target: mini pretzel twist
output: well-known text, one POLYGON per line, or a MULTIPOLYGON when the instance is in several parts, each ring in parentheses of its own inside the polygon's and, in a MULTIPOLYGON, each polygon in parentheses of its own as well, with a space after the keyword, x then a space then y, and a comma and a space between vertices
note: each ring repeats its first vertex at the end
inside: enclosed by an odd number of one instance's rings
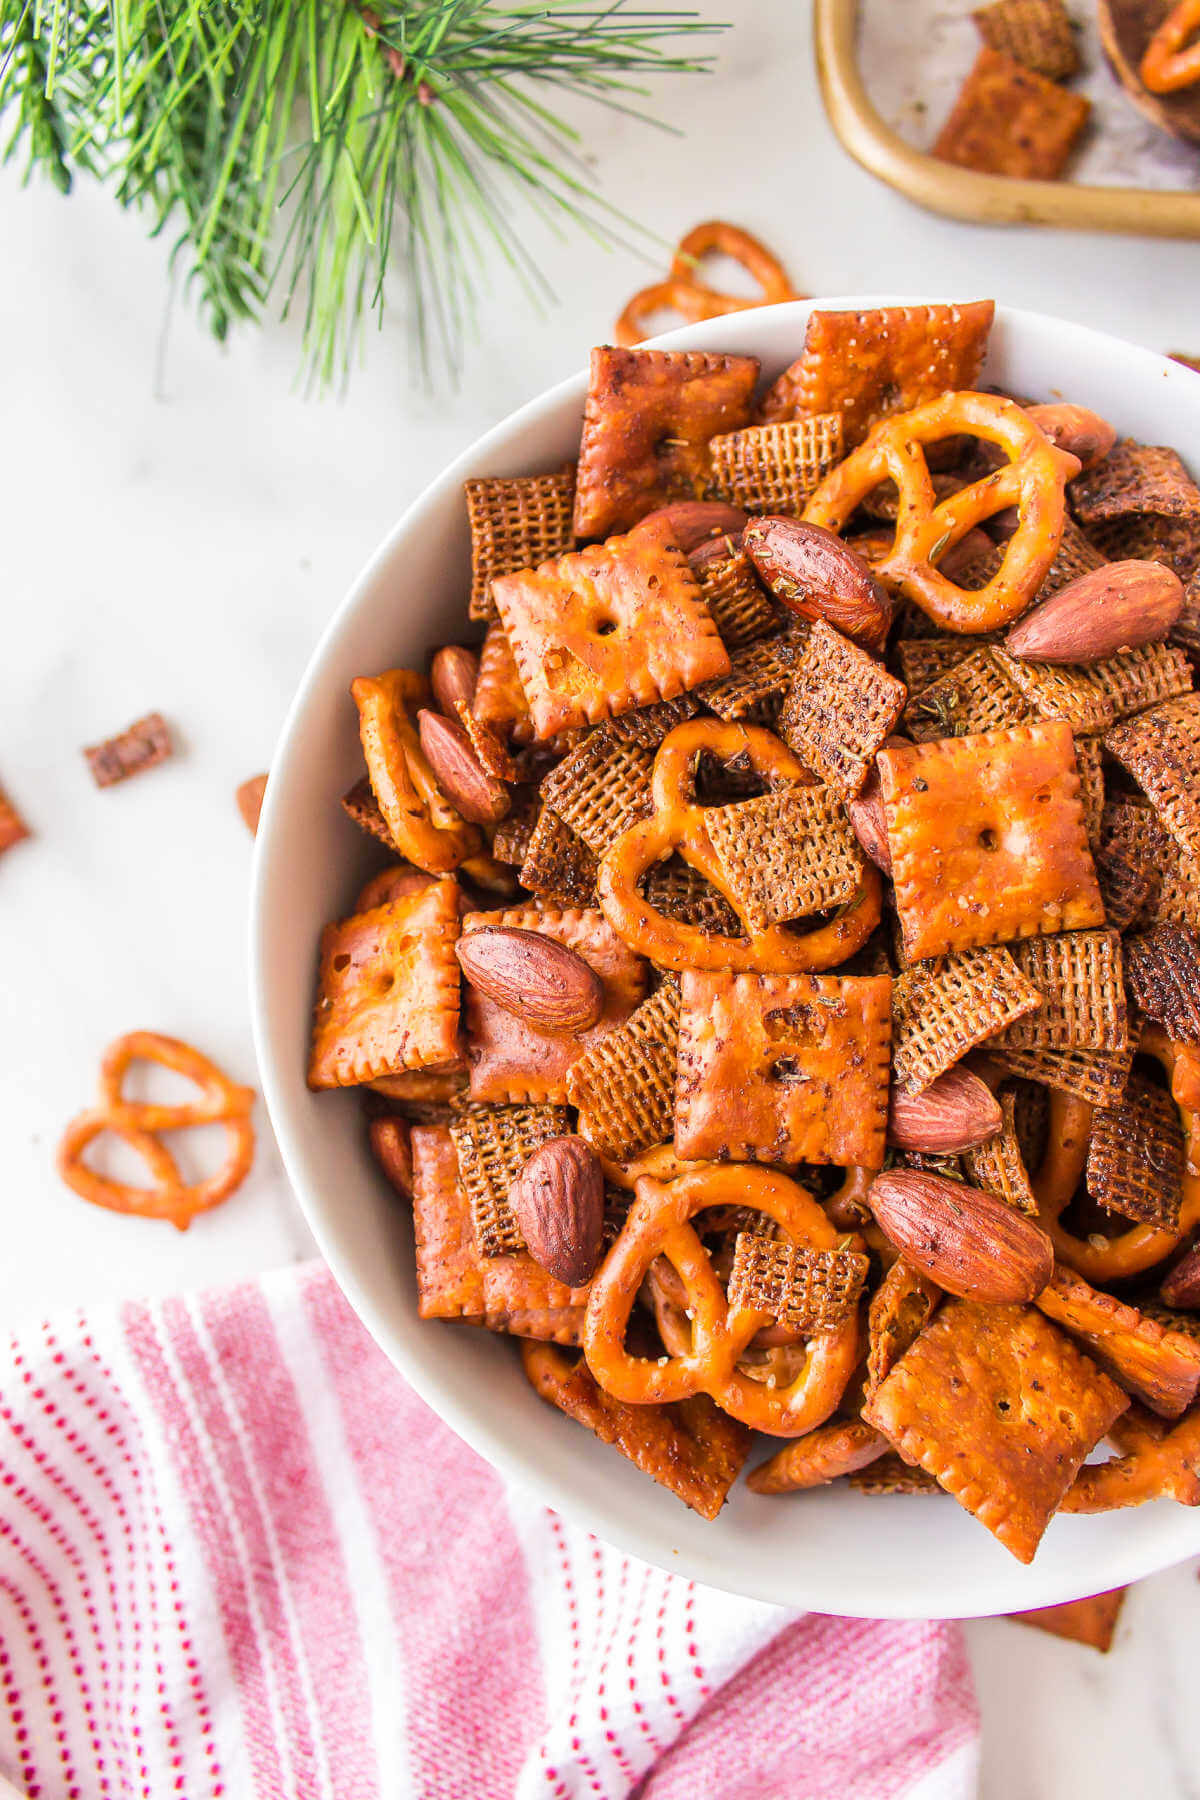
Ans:
POLYGON ((1086 1167, 1093 1109, 1084 1101, 1056 1090, 1051 1092, 1046 1152, 1031 1184, 1039 1207, 1038 1222, 1053 1240, 1056 1257, 1094 1283, 1103 1284, 1140 1273, 1164 1259, 1200 1221, 1200 1048, 1172 1042, 1158 1026, 1144 1027, 1138 1048, 1158 1060, 1170 1079, 1172 1097, 1179 1109, 1185 1137, 1183 1196, 1177 1227, 1170 1230, 1147 1223, 1136 1223, 1105 1242, 1076 1236, 1059 1224, 1060 1217, 1077 1191, 1086 1167))
POLYGON ((184 1231, 195 1215, 218 1205, 241 1184, 250 1168, 255 1148, 251 1116, 255 1091, 235 1084, 200 1052, 182 1041, 153 1032, 132 1032, 115 1041, 105 1053, 101 1066, 100 1105, 77 1116, 67 1127, 58 1149, 57 1166, 62 1179, 86 1201, 118 1212, 168 1220, 184 1231), (159 1133, 218 1123, 225 1127, 230 1145, 224 1166, 205 1180, 189 1186, 159 1133), (155 1062, 193 1081, 201 1091, 196 1100, 184 1104, 164 1105, 134 1102, 123 1098, 123 1080, 130 1064, 138 1060, 155 1062), (81 1158, 90 1144, 105 1131, 120 1137, 143 1159, 152 1177, 151 1186, 141 1187, 115 1181, 88 1167, 81 1158))
POLYGON ((1069 1513, 1095 1513, 1138 1504, 1158 1498, 1169 1498, 1188 1506, 1200 1505, 1200 1407, 1194 1409, 1173 1426, 1135 1405, 1112 1423, 1107 1435, 1120 1453, 1106 1462, 1087 1465, 1080 1470, 1060 1509, 1069 1513))
POLYGON ((357 677, 350 690, 359 710, 360 736, 372 787, 395 846, 403 857, 428 873, 449 873, 480 850, 482 841, 475 827, 465 822, 443 794, 420 743, 414 714, 431 702, 429 682, 412 670, 392 669, 376 677, 357 677))
POLYGON ((1153 93, 1171 93, 1200 82, 1200 39, 1188 44, 1200 31, 1200 0, 1179 0, 1152 36, 1141 61, 1139 72, 1144 86, 1153 93))
POLYGON ((831 471, 811 498, 802 517, 807 521, 839 532, 863 500, 889 476, 899 489, 899 507, 892 549, 873 566, 880 577, 894 585, 945 630, 966 634, 993 630, 1011 621, 1031 602, 1041 586, 1060 543, 1065 517, 1064 483, 1081 469, 1079 459, 1053 445, 1025 411, 1009 400, 973 391, 946 395, 878 423, 861 446, 831 471), (934 565, 980 522, 1015 504, 1020 518, 996 575, 982 589, 964 590, 934 565), (937 503, 923 447, 964 432, 1000 446, 1010 460, 998 469, 937 503))
POLYGON ((748 761, 754 772, 767 781, 812 781, 808 773, 774 734, 764 729, 702 718, 687 721, 667 735, 657 753, 652 779, 653 813, 623 832, 601 861, 597 884, 600 906, 613 929, 629 946, 662 968, 783 974, 826 969, 841 963, 866 941, 881 915, 881 881, 875 866, 865 863, 860 892, 843 914, 801 936, 777 925, 738 938, 707 934, 698 927, 668 918, 647 903, 637 885, 649 869, 676 851, 718 889, 744 923, 744 918, 708 836, 704 808, 693 801, 695 760, 705 751, 726 762, 736 757, 748 761))
POLYGON ((614 328, 615 343, 628 347, 645 340, 654 313, 673 308, 689 323, 759 306, 798 298, 777 258, 758 239, 741 228, 719 219, 699 223, 680 241, 673 258, 668 279, 645 286, 626 304, 614 328), (745 269, 761 288, 761 298, 724 294, 696 280, 696 267, 701 258, 712 253, 725 255, 745 269))
POLYGON ((595 1379, 614 1397, 633 1404, 670 1403, 704 1391, 732 1416, 757 1430, 790 1437, 812 1429, 834 1412, 859 1357, 859 1326, 856 1314, 792 1351, 793 1368, 787 1381, 770 1387, 738 1367, 755 1334, 771 1321, 769 1312, 728 1304, 725 1289, 690 1219, 713 1206, 732 1205, 765 1213, 792 1241, 824 1249, 835 1247, 840 1237, 815 1200, 789 1178, 756 1166, 706 1168, 664 1184, 646 1176, 638 1182, 635 1201, 615 1244, 592 1283, 584 1329, 584 1354, 595 1379), (630 1315, 645 1277, 659 1255, 670 1263, 683 1286, 690 1325, 689 1342, 656 1361, 633 1356, 624 1345, 630 1315))

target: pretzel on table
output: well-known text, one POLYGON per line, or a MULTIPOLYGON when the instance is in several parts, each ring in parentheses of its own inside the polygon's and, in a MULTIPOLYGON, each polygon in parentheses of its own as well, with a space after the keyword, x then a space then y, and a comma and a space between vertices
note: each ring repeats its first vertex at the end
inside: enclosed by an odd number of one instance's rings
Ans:
POLYGON ((203 1054, 182 1041, 153 1032, 136 1031, 119 1038, 106 1050, 101 1067, 99 1106, 79 1114, 67 1127, 58 1149, 57 1166, 62 1179, 85 1200, 113 1211, 168 1220, 184 1231, 196 1215, 217 1205, 232 1193, 249 1172, 254 1152, 254 1133, 250 1115, 255 1096, 253 1090, 235 1084, 203 1054), (198 1183, 189 1185, 158 1134, 208 1124, 223 1124, 230 1142, 226 1161, 217 1172, 198 1183), (201 1091, 194 1101, 170 1105, 135 1102, 123 1098, 123 1083, 130 1064, 137 1060, 154 1062, 192 1080, 201 1091), (144 1160, 153 1181, 146 1187, 120 1182, 99 1173, 81 1160, 88 1146, 105 1131, 120 1137, 144 1160))

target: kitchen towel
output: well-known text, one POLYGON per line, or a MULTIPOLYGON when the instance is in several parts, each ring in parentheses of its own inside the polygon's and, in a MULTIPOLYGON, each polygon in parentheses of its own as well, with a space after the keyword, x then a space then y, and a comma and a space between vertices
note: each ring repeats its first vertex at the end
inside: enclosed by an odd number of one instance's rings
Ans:
POLYGON ((618 1553, 505 1483, 415 1396, 359 1323, 323 1265, 309 1264, 210 1294, 98 1311, 13 1338, 0 1382, 0 1769, 22 1794, 62 1800, 610 1800, 959 1800, 975 1792, 978 1721, 961 1635, 953 1624, 868 1622, 792 1613, 717 1593, 618 1553))

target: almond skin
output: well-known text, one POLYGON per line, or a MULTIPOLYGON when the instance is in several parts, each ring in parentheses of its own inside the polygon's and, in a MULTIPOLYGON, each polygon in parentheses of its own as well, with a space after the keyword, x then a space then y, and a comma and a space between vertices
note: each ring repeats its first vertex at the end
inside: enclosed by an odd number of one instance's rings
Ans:
POLYGON ((567 1136, 548 1141, 532 1154, 508 1192, 508 1199, 531 1256, 549 1274, 573 1289, 588 1283, 595 1272, 601 1258, 604 1216, 604 1180, 601 1164, 594 1150, 579 1136, 567 1136))
POLYGON ((950 1294, 991 1305, 1032 1301, 1051 1278, 1055 1259, 1051 1240, 1038 1226, 993 1194, 923 1171, 897 1169, 875 1177, 867 1199, 881 1229, 908 1260, 950 1294))
POLYGON ((433 655, 430 671, 430 682, 440 710, 447 718, 454 719, 460 702, 469 708, 473 702, 479 671, 479 661, 473 652, 463 646, 451 645, 442 647, 433 655))
POLYGON ((1089 663, 1099 661, 1123 651, 1164 639, 1182 611, 1184 596, 1183 584, 1172 570, 1157 562, 1130 560, 1109 563, 1074 580, 1033 610, 1010 630, 1004 644, 1011 655, 1052 663, 1089 663))
POLYGON ((856 642, 877 653, 882 650, 894 613, 893 601, 865 562, 835 534, 825 528, 786 516, 769 516, 752 520, 743 531, 742 543, 764 582, 783 606, 796 615, 809 619, 822 618, 856 642))
POLYGON ((978 1076, 959 1066, 945 1072, 920 1094, 909 1096, 893 1090, 888 1125, 888 1142, 897 1148, 933 1155, 953 1155, 976 1147, 997 1134, 1003 1126, 1002 1108, 989 1087, 978 1076))
POLYGON ((479 762, 467 736, 460 726, 430 710, 420 710, 416 716, 421 747, 443 792, 464 819, 480 824, 496 823, 510 811, 511 797, 504 783, 488 775, 479 762))
POLYGON ((592 967, 573 950, 538 932, 514 928, 486 927, 463 935, 456 944, 456 954, 463 974, 472 987, 523 1021, 554 1033, 573 1033, 588 1029, 598 1021, 604 1005, 604 986, 592 967))
POLYGON ((1117 440, 1117 429, 1099 415, 1084 407, 1069 403, 1052 403, 1029 406, 1025 410, 1054 445, 1078 457, 1083 470, 1089 469, 1109 454, 1117 440))
POLYGON ((1182 1310, 1194 1310, 1200 1308, 1200 1243, 1193 1243, 1163 1280, 1160 1289, 1161 1298, 1166 1305, 1182 1310))
MULTIPOLYGON (((846 803, 851 824, 860 846, 869 859, 884 873, 890 876, 892 872, 891 856, 878 766, 873 763, 866 782, 859 795, 846 803)), ((891 734, 885 741, 883 748, 905 745, 908 740, 891 734)))
POLYGON ((719 539, 727 535, 739 536, 747 522, 747 515, 741 508, 719 501, 678 501, 658 508, 644 517, 634 529, 635 536, 645 528, 666 524, 678 547, 688 555, 708 539, 719 539))

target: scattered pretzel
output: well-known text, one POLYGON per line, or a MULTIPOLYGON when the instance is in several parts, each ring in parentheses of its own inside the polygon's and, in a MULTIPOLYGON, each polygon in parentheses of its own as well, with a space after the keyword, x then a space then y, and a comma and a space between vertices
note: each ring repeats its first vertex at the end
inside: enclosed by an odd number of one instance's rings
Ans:
POLYGON ((808 503, 803 519, 839 532, 864 499, 890 476, 900 492, 894 541, 888 553, 873 566, 879 578, 893 584, 947 632, 978 633, 995 629, 1015 618, 1037 594, 1058 548, 1065 520, 1065 483, 1080 470, 1079 459, 1053 445, 1029 415, 1012 401, 978 392, 948 393, 913 410, 881 421, 858 448, 828 474, 808 503), (995 576, 978 590, 963 590, 934 564, 984 520, 1015 504, 1020 517, 995 576), (923 447, 964 432, 999 446, 1010 459, 998 469, 937 502, 923 447))
POLYGON ((1091 1127, 1092 1108, 1081 1100, 1056 1090, 1051 1090, 1046 1152, 1031 1185, 1039 1206, 1038 1222, 1053 1240, 1056 1256, 1093 1283, 1103 1284, 1139 1273, 1163 1260, 1200 1221, 1200 1048, 1172 1042, 1159 1027, 1146 1026, 1138 1048, 1158 1060, 1170 1079, 1172 1096, 1179 1108, 1185 1136, 1185 1168, 1182 1181, 1183 1197, 1177 1226, 1170 1231, 1148 1223, 1135 1223, 1112 1238, 1076 1237, 1058 1222, 1077 1190, 1085 1172, 1091 1127))
POLYGON ((729 1305, 723 1285, 690 1219, 712 1206, 733 1205, 764 1213, 793 1241, 821 1248, 835 1248, 840 1237, 815 1200, 792 1180, 756 1166, 708 1168, 664 1184, 647 1177, 641 1180, 625 1226, 592 1284, 584 1330, 584 1354, 595 1378, 612 1396, 633 1404, 668 1403, 705 1391, 729 1414, 754 1428, 774 1435, 793 1436, 809 1431, 832 1414, 856 1366, 860 1336, 857 1314, 793 1351, 798 1366, 786 1382, 770 1386, 737 1367, 755 1334, 772 1320, 768 1312, 729 1305), (652 1361, 632 1355, 624 1346, 631 1311, 648 1270, 658 1256, 666 1257, 683 1283, 690 1320, 689 1347, 652 1361))
POLYGON ((720 220, 709 220, 697 225, 682 238, 673 256, 669 278, 646 286, 631 298, 620 315, 614 329, 614 342, 625 347, 636 345, 650 335, 650 323, 654 315, 670 308, 689 323, 759 306, 801 298, 791 287, 780 262, 758 239, 741 228, 720 220), (696 280, 699 261, 709 254, 723 254, 744 268, 762 289, 762 298, 724 294, 696 280))
POLYGON ((238 1187, 250 1169, 255 1148, 251 1113, 254 1090, 233 1084, 206 1056, 182 1041, 153 1032, 132 1032, 116 1040, 105 1052, 101 1067, 99 1106, 79 1114, 67 1127, 57 1154, 58 1173, 85 1200, 114 1211, 168 1220, 184 1231, 197 1214, 215 1207, 238 1187), (158 1134, 209 1124, 224 1124, 229 1137, 229 1152, 223 1168, 201 1182, 189 1186, 158 1134), (122 1092, 126 1070, 136 1060, 155 1062, 193 1081, 201 1091, 198 1099, 184 1104, 164 1105, 128 1101, 122 1092), (86 1166, 81 1157, 93 1140, 106 1131, 120 1137, 144 1159, 153 1183, 142 1188, 113 1180, 86 1166))
POLYGON ((597 885, 600 904, 611 926, 629 947, 661 967, 676 970, 750 971, 773 974, 817 971, 839 965, 865 942, 881 916, 881 882, 874 865, 864 865, 862 887, 841 915, 807 933, 799 935, 777 924, 738 938, 706 932, 657 912, 639 892, 639 882, 650 868, 676 851, 718 889, 744 923, 744 917, 709 839, 704 810, 693 797, 695 760, 706 751, 725 763, 736 757, 771 784, 812 779, 776 736, 764 728, 699 718, 687 721, 667 735, 657 753, 652 778, 653 813, 623 832, 601 861, 597 885))
POLYGON ((1139 72, 1144 86, 1153 93, 1171 93, 1200 82, 1200 0, 1179 0, 1151 37, 1141 62, 1139 72))

